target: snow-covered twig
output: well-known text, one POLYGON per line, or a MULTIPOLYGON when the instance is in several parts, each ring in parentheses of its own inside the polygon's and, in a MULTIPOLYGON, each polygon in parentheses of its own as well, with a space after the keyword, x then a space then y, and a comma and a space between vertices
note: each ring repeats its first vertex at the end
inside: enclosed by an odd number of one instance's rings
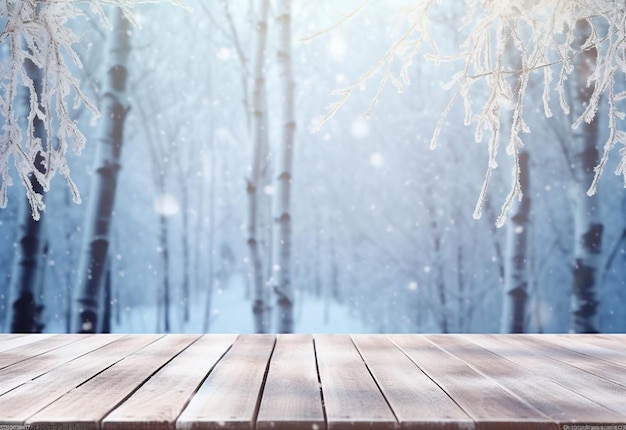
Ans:
MULTIPOLYGON (((340 98, 330 105, 319 126, 330 119, 357 88, 363 88, 382 69, 381 87, 388 82, 409 84, 408 69, 424 43, 429 43, 435 53, 426 57, 437 62, 461 62, 465 64, 445 88, 455 90, 455 94, 434 130, 431 148, 435 147, 443 125, 454 101, 460 96, 465 104, 465 125, 474 124, 476 140, 482 142, 485 130, 490 133, 488 148, 489 158, 486 174, 474 215, 479 218, 486 196, 492 169, 496 168, 496 156, 502 137, 499 132, 499 123, 513 110, 513 124, 506 151, 514 160, 512 189, 503 204, 498 224, 501 224, 515 197, 520 197, 518 155, 523 143, 522 134, 531 131, 524 120, 525 114, 524 108, 528 95, 526 89, 533 72, 542 72, 542 103, 545 116, 551 118, 550 95, 553 90, 558 94, 561 108, 565 116, 570 113, 565 83, 570 75, 574 74, 573 58, 584 53, 597 52, 597 58, 587 83, 590 101, 572 122, 573 128, 596 119, 602 100, 606 100, 607 106, 609 135, 593 181, 589 186, 588 195, 594 194, 610 153, 619 142, 625 147, 620 150, 621 158, 616 174, 623 175, 626 187, 626 132, 618 130, 618 120, 624 119, 625 114, 618 109, 617 102, 626 98, 626 93, 617 90, 616 81, 618 75, 623 80, 626 69, 626 4, 610 0, 531 0, 519 2, 495 0, 459 0, 465 12, 464 23, 467 27, 467 35, 457 55, 443 56, 438 54, 437 44, 430 32, 429 14, 440 3, 447 3, 441 7, 450 7, 455 0, 440 2, 427 0, 418 2, 404 17, 408 29, 400 35, 380 60, 350 86, 335 92, 340 98), (591 29, 589 37, 580 44, 573 43, 577 36, 575 22, 586 21, 591 29), (504 55, 516 55, 521 70, 512 70, 503 60, 504 55), (391 63, 399 58, 403 65, 399 80, 393 75, 391 63), (477 97, 472 89, 479 83, 488 89, 477 97), (514 74, 518 77, 513 88, 509 77, 514 74), (474 104, 482 106, 477 114, 473 109, 474 104)), ((370 112, 380 93, 380 87, 367 111, 370 112)))
MULTIPOLYGON (((0 56, 3 60, 0 64, 0 116, 3 120, 0 136, 0 208, 7 205, 7 187, 13 184, 8 170, 12 159, 27 193, 34 218, 38 220, 40 211, 45 209, 42 198, 33 188, 33 184, 28 178, 33 174, 44 190, 48 190, 51 178, 58 172, 67 180, 75 202, 81 202, 78 189, 71 179, 66 153, 70 144, 76 153, 80 153, 87 141, 72 115, 82 107, 86 107, 96 118, 99 114, 97 108, 81 89, 79 80, 71 70, 83 68, 80 58, 74 47, 80 37, 69 28, 69 22, 85 17, 84 11, 77 7, 79 3, 88 4, 92 11, 101 18, 103 24, 110 29, 104 6, 119 7, 130 21, 134 22, 131 11, 132 6, 142 3, 154 3, 159 0, 5 0, 0 3, 0 21, 5 23, 0 34, 0 56), (42 74, 41 88, 36 88, 36 84, 27 71, 27 62, 32 63, 42 74), (34 122, 42 122, 46 139, 37 137, 34 131, 34 122), (46 173, 41 173, 35 166, 36 157, 43 157, 46 173), (22 102, 22 90, 28 94, 27 102, 22 102), (26 118, 25 127, 20 122, 21 116, 26 118)), ((178 0, 168 0, 174 3, 183 4, 178 0)))

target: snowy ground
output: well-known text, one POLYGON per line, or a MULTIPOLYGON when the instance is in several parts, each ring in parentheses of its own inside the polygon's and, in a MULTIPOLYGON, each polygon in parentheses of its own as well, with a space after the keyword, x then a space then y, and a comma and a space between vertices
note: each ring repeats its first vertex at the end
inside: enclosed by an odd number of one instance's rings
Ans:
MULTIPOLYGON (((296 299, 295 316, 295 333, 365 333, 371 331, 363 325, 358 316, 345 307, 331 301, 326 301, 307 294, 297 294, 296 299)), ((212 303, 212 316, 209 332, 216 333, 254 333, 251 305, 251 301, 245 297, 245 291, 241 284, 237 283, 227 289, 219 290, 214 293, 212 303)), ((113 323, 113 332, 138 333, 149 333, 157 331, 157 310, 153 307, 137 307, 132 309, 128 308, 122 309, 119 324, 113 323)), ((204 312, 205 299, 192 301, 190 312, 190 321, 185 324, 176 309, 172 309, 171 320, 171 332, 181 332, 192 333, 203 332, 204 312)))

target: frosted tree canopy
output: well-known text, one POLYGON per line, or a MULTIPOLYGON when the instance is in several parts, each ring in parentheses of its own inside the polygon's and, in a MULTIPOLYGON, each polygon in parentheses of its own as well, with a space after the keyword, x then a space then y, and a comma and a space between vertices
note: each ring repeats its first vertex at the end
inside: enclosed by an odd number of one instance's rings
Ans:
MULTIPOLYGON (((372 112, 383 89, 390 83, 401 93, 410 82, 409 71, 419 52, 428 51, 425 57, 437 63, 450 62, 461 67, 446 86, 453 94, 434 131, 430 146, 435 147, 447 116, 455 102, 462 99, 465 109, 465 126, 474 125, 476 142, 483 142, 484 134, 488 135, 489 160, 485 178, 473 217, 480 217, 492 171, 497 167, 496 156, 501 144, 506 143, 506 152, 514 159, 512 188, 503 205, 498 225, 504 222, 506 212, 515 197, 521 197, 518 156, 523 144, 522 134, 531 132, 525 119, 525 104, 529 97, 529 82, 541 89, 544 117, 553 117, 550 100, 556 96, 563 113, 569 117, 572 128, 577 129, 582 122, 592 122, 605 104, 609 132, 599 164, 595 167, 595 177, 586 194, 593 195, 610 153, 618 144, 626 145, 626 133, 617 126, 624 116, 617 103, 626 97, 624 78, 626 71, 626 15, 624 2, 608 0, 528 0, 516 1, 486 0, 446 1, 426 0, 417 2, 403 13, 395 41, 383 57, 351 85, 334 92, 339 98, 330 105, 319 126, 332 117, 355 90, 362 89, 371 81, 377 82, 378 88, 365 116, 372 112), (438 47, 443 43, 431 30, 431 13, 440 8, 452 9, 462 22, 465 38, 456 54, 442 55, 438 47), (577 72, 573 64, 576 57, 590 53, 594 56, 587 79, 590 101, 580 112, 571 108, 573 101, 572 89, 565 82, 577 72), (504 122, 509 123, 507 133, 500 133, 504 122)), ((621 147, 621 160, 615 173, 623 176, 626 184, 626 147, 621 147)), ((341 26, 356 14, 357 10, 342 21, 341 26)), ((367 1, 359 10, 368 7, 367 1)))
MULTIPOLYGON (((588 194, 594 193, 610 152, 619 144, 626 145, 626 134, 617 126, 624 117, 617 104, 626 97, 623 81, 626 70, 626 15, 624 2, 609 0, 531 0, 513 1, 491 0, 444 1, 422 0, 405 10, 397 37, 387 53, 352 85, 337 92, 339 99, 331 105, 324 119, 328 120, 354 91, 382 74, 376 95, 367 112, 371 112, 383 88, 390 83, 401 92, 409 82, 409 71, 418 54, 427 46, 429 59, 438 62, 453 62, 462 66, 446 87, 454 93, 434 131, 431 147, 435 146, 446 117, 455 102, 461 99, 465 107, 465 125, 474 125, 477 142, 488 134, 489 161, 483 186, 474 216, 479 217, 500 145, 506 140, 506 151, 513 159, 513 184, 503 206, 503 215, 514 198, 520 196, 518 154, 523 145, 522 135, 529 130, 524 118, 529 82, 537 79, 542 89, 543 111, 546 117, 552 116, 550 100, 558 96, 560 109, 572 118, 571 125, 576 128, 583 122, 591 122, 601 112, 608 117, 609 135, 588 194), (430 13, 435 9, 449 6, 463 16, 466 39, 456 55, 441 55, 438 48, 441 42, 431 31, 430 13), (589 103, 572 117, 571 99, 566 82, 576 71, 573 65, 575 56, 594 51, 596 59, 588 78, 588 85, 592 92, 589 103), (587 32, 580 47, 573 42, 581 36, 579 22, 586 23, 587 32), (501 123, 505 116, 512 119, 510 133, 501 133, 501 123), (477 84, 485 85, 488 93, 472 91, 477 84), (519 67, 512 67, 506 55, 513 55, 519 67)), ((35 191, 28 177, 32 174, 46 191, 51 178, 57 171, 66 178, 76 202, 80 201, 79 192, 70 177, 66 156, 69 145, 79 154, 86 140, 72 115, 77 109, 86 108, 97 116, 97 108, 81 90, 75 70, 82 65, 74 47, 80 38, 69 26, 70 21, 85 16, 79 4, 86 5, 107 24, 103 5, 121 6, 127 14, 133 4, 151 2, 146 0, 7 0, 0 3, 0 54, 3 59, 0 70, 0 102, 2 129, 0 136, 0 207, 7 205, 7 186, 12 184, 8 166, 13 163, 29 198, 34 219, 44 207, 42 196, 35 191), (28 60, 41 72, 41 91, 36 91, 33 76, 27 69, 28 60), (34 130, 35 120, 43 122, 46 139, 37 136, 34 130), (30 90, 28 104, 19 101, 24 89, 30 90), (35 169, 35 161, 39 156, 46 169, 35 169)), ((616 174, 624 176, 626 186, 626 147, 622 147, 616 174)))
POLYGON ((98 112, 97 108, 81 89, 75 70, 82 68, 81 60, 74 47, 80 38, 69 25, 73 20, 87 17, 82 6, 88 6, 93 14, 99 16, 106 27, 110 27, 103 6, 121 7, 128 19, 133 20, 129 8, 135 4, 154 2, 154 0, 51 0, 47 1, 29 0, 5 0, 0 3, 0 23, 2 30, 0 37, 0 113, 2 129, 0 136, 0 208, 7 205, 7 187, 13 183, 8 169, 12 159, 30 202, 33 218, 38 219, 40 211, 45 208, 41 195, 35 191, 29 175, 33 175, 44 191, 48 191, 51 178, 58 172, 66 178, 75 202, 80 202, 79 192, 71 178, 66 156, 70 144, 76 153, 80 153, 86 142, 85 136, 76 124, 75 113, 85 107, 97 118, 98 112), (35 122, 43 125, 44 133, 35 131, 35 122))

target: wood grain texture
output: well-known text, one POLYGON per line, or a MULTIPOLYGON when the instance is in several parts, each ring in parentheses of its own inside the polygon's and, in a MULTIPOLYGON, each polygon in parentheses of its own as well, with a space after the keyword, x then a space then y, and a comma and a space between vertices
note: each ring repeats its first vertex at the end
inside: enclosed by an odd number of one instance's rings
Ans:
POLYGON ((275 345, 275 335, 241 335, 232 347, 214 368, 185 409, 177 421, 176 429, 238 429, 251 428, 256 415, 260 396, 269 360, 275 345))
POLYGON ((27 420, 27 424, 39 429, 56 428, 62 425, 78 428, 85 430, 98 428, 101 420, 112 410, 123 401, 160 368, 197 339, 199 335, 168 335, 129 355, 123 359, 57 400, 27 420))
POLYGON ((560 425, 584 422, 601 426, 606 426, 625 422, 626 417, 596 403, 570 390, 543 376, 474 344, 460 336, 448 335, 432 335, 427 338, 457 358, 463 361, 482 374, 496 381, 501 386, 555 421, 560 425))
POLYGON ((612 382, 616 383, 626 388, 626 368, 619 363, 626 359, 626 354, 616 351, 578 341, 574 338, 562 339, 553 335, 523 335, 518 341, 522 341, 526 340, 527 344, 529 339, 535 343, 531 344, 536 348, 541 348, 546 355, 568 365, 581 369, 612 382))
POLYGON ((1 419, 2 424, 23 425, 32 416, 62 396, 125 357, 157 339, 159 335, 150 335, 146 336, 128 336, 112 342, 98 349, 67 362, 65 365, 56 368, 0 396, 0 410, 3 411, 1 419))
POLYGON ((623 350, 619 351, 609 347, 600 346, 579 340, 577 335, 558 335, 548 334, 546 335, 526 335, 527 337, 532 338, 538 341, 559 347, 568 350, 576 352, 574 356, 578 357, 577 354, 580 354, 597 359, 610 362, 621 366, 622 372, 626 372, 626 355, 623 350))
POLYGON ((175 429, 177 419, 199 386, 214 366, 235 341, 237 335, 212 335, 201 337, 178 355, 154 375, 129 398, 105 418, 102 424, 103 429, 127 429, 131 430, 142 429, 158 430, 175 429))
POLYGON ((395 414, 403 429, 474 429, 473 421, 444 391, 427 376, 400 350, 384 336, 358 335, 353 335, 352 338, 365 362, 395 414))
POLYGON ((375 429, 391 429, 399 427, 397 421, 385 399, 368 370, 359 353, 348 335, 315 335, 315 345, 328 425, 328 430, 341 429, 351 429, 365 427, 375 429))
MULTIPOLYGON (((589 343, 606 348, 626 353, 626 334, 604 334, 600 335, 596 334, 576 334, 573 339, 575 340, 589 343)), ((561 337, 572 339, 572 335, 564 335, 561 337)))
MULTIPOLYGON (((34 351, 38 354, 29 359, 23 360, 0 371, 0 394, 3 394, 29 381, 65 364, 69 361, 77 357, 84 355, 120 338, 122 335, 104 335, 100 336, 88 335, 60 335, 61 343, 55 343, 56 349, 48 350, 50 346, 48 342, 57 338, 57 336, 37 342, 40 344, 45 343, 44 353, 39 354, 41 348, 34 351)), ((30 344, 22 348, 30 347, 30 344)))
POLYGON ((477 429, 500 430, 553 429, 557 428, 556 423, 551 419, 516 396, 507 391, 495 381, 482 375, 460 360, 436 346, 423 336, 409 335, 390 335, 389 338, 397 345, 474 420, 477 429))
POLYGON ((31 335, 21 334, 3 334, 0 338, 0 352, 2 352, 25 345, 33 343, 54 336, 51 334, 35 334, 31 335))
POLYGON ((39 338, 39 335, 34 335, 38 337, 36 342, 30 342, 3 352, 0 356, 0 369, 2 369, 25 360, 31 359, 35 357, 78 340, 89 335, 84 335, 80 337, 76 337, 69 335, 65 335, 47 336, 42 339, 39 338))
POLYGON ((615 383, 599 377, 575 367, 563 363, 549 356, 550 351, 545 348, 543 344, 539 344, 524 336, 471 335, 464 338, 500 356, 504 359, 509 360, 533 372, 551 380, 573 391, 624 416, 624 422, 626 422, 626 388, 615 383))
POLYGON ((260 430, 273 429, 278 430, 323 429, 325 424, 315 358, 313 339, 311 335, 280 335, 276 344, 268 372, 257 419, 256 428, 260 430))
POLYGON ((0 425, 49 429, 179 429, 199 428, 279 430, 290 429, 431 429, 522 430, 563 429, 565 424, 608 426, 626 422, 626 336, 620 335, 309 335, 129 335, 0 335, 0 362, 6 365, 0 372, 0 425))

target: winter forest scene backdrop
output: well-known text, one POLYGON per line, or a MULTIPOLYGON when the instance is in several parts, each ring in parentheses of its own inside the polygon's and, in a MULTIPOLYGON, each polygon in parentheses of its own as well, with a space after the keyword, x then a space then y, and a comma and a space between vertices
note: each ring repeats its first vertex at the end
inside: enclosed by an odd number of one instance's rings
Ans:
POLYGON ((476 0, 310 1, 298 0, 72 1, 0 0, 0 332, 297 332, 301 333, 480 332, 626 332, 626 123, 626 12, 624 3, 606 0, 476 0))

